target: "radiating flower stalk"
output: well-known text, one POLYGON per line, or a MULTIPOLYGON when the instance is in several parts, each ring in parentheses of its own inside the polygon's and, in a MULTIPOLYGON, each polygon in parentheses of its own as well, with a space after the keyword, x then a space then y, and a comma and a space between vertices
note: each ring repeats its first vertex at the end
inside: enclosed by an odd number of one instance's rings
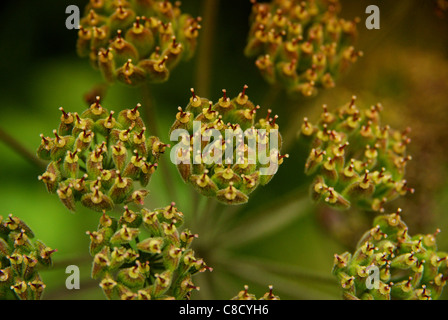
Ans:
POLYGON ((223 95, 218 102, 214 103, 206 98, 200 98, 191 88, 192 96, 186 108, 179 107, 176 119, 170 130, 171 135, 176 130, 184 132, 177 148, 173 148, 178 170, 183 180, 192 185, 202 195, 216 199, 225 204, 242 204, 247 202, 250 194, 259 186, 264 186, 271 180, 287 155, 281 155, 280 151, 282 143, 281 135, 278 131, 279 127, 276 122, 277 116, 271 117, 272 110, 267 110, 267 116, 255 122, 256 114, 261 107, 252 103, 246 93, 247 85, 238 96, 231 99, 223 89, 223 95), (271 142, 275 143, 275 147, 271 148, 271 142), (218 133, 212 139, 213 132, 218 133))
POLYGON ((333 273, 337 278, 342 289, 344 299, 383 300, 397 299, 402 300, 423 300, 436 299, 440 296, 448 278, 448 253, 438 251, 436 237, 441 230, 437 230, 434 234, 418 234, 410 237, 407 225, 403 222, 399 210, 395 213, 377 216, 373 222, 373 228, 366 232, 360 240, 354 253, 346 252, 340 255, 336 254, 334 262, 333 273))
POLYGON ((353 97, 351 102, 331 112, 325 104, 319 122, 313 124, 305 117, 300 133, 300 138, 309 142, 310 152, 305 167, 305 173, 315 178, 311 188, 311 195, 314 200, 321 201, 337 209, 347 209, 353 206, 368 211, 383 211, 385 204, 396 198, 414 190, 408 186, 404 178, 406 164, 411 158, 406 152, 406 147, 410 142, 409 129, 402 131, 395 130, 380 123, 382 106, 378 104, 366 109, 360 109, 355 105, 356 97, 353 97))
POLYGON ((42 140, 37 152, 38 156, 42 159, 50 161, 46 171, 38 179, 44 182, 49 193, 56 193, 64 205, 71 211, 75 211, 77 202, 88 208, 99 212, 112 210, 117 204, 132 203, 142 205, 149 191, 145 189, 137 189, 138 183, 143 187, 147 186, 153 173, 156 171, 159 159, 169 145, 162 143, 156 136, 148 136, 148 130, 140 116, 139 105, 132 109, 126 109, 119 112, 109 111, 100 105, 100 98, 81 114, 67 112, 60 108, 62 113, 59 128, 53 131, 54 138, 41 135, 42 140))
POLYGON ((172 3, 166 0, 140 0, 136 1, 118 0, 91 0, 85 9, 85 14, 81 21, 77 44, 78 56, 90 58, 91 65, 100 70, 105 80, 109 82, 118 81, 127 85, 136 86, 145 83, 160 83, 168 80, 172 69, 182 60, 189 60, 195 53, 201 18, 194 18, 188 14, 182 13, 180 7, 180 2, 172 3))
POLYGON ((295 0, 273 0, 267 3, 258 3, 254 0, 250 23, 250 30, 246 48, 244 52, 247 57, 257 57, 255 64, 263 77, 271 85, 277 84, 285 88, 290 94, 301 96, 311 96, 316 94, 319 88, 331 88, 335 86, 336 79, 348 69, 363 53, 354 49, 353 43, 357 35, 357 18, 352 21, 337 17, 341 7, 338 0, 311 0, 307 1, 295 0))
POLYGON ((150 300, 173 299, 180 300, 189 299, 192 292, 199 289, 193 282, 192 278, 197 272, 213 271, 202 259, 195 257, 195 253, 190 247, 191 243, 198 236, 187 229, 181 230, 183 222, 183 214, 173 204, 152 211, 144 208, 135 212, 126 207, 121 217, 117 219, 103 213, 97 231, 87 233, 91 238, 90 253, 94 258, 91 277, 100 281, 100 286, 108 299, 119 300, 150 300))
POLYGON ((39 300, 42 298, 46 286, 42 280, 39 271, 52 266, 52 254, 56 251, 48 247, 40 240, 33 240, 34 236, 33 232, 26 223, 17 217, 10 214, 7 218, 0 217, 0 299, 39 300))
POLYGON ((271 284, 269 287, 269 291, 264 294, 261 298, 257 299, 257 297, 253 294, 248 292, 249 288, 246 284, 243 290, 239 292, 236 296, 231 299, 234 300, 280 300, 280 298, 273 293, 273 287, 271 284))

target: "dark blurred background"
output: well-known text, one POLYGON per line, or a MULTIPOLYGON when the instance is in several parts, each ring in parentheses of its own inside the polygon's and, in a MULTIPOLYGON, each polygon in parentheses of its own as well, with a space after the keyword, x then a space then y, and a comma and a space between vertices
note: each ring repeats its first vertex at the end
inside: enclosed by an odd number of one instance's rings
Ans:
MULTIPOLYGON (((249 0, 220 0, 215 23, 216 28, 210 45, 211 62, 207 92, 211 100, 218 100, 224 87, 231 96, 237 95, 245 84, 249 85, 248 94, 253 102, 278 113, 281 132, 296 132, 304 115, 314 120, 323 103, 336 107, 349 101, 352 95, 357 95, 362 106, 381 102, 384 106, 383 121, 398 129, 412 128, 410 149, 413 159, 408 165, 407 176, 410 186, 415 187, 416 192, 392 203, 387 209, 393 211, 402 206, 404 218, 410 226, 410 233, 442 231, 438 238, 440 250, 448 250, 448 186, 446 182, 447 165, 448 81, 448 14, 437 10, 436 1, 420 0, 392 1, 342 1, 342 16, 348 18, 361 17, 357 47, 365 54, 338 83, 335 89, 320 92, 316 98, 298 101, 287 98, 283 92, 272 99, 269 87, 260 77, 252 59, 243 56, 249 26, 248 21, 251 6, 249 0), (366 6, 377 4, 381 11, 381 30, 367 30, 364 25, 366 6)), ((334 254, 352 248, 364 227, 368 228, 372 217, 352 212, 339 213, 309 202, 307 195, 307 180, 302 173, 305 156, 297 143, 292 143, 290 156, 271 183, 257 192, 247 205, 229 210, 200 198, 200 208, 208 211, 204 223, 190 225, 200 235, 196 249, 214 269, 213 273, 197 276, 202 289, 191 298, 231 298, 246 284, 260 297, 267 289, 267 285, 273 284, 277 294, 286 299, 339 299, 339 288, 330 274, 334 254), (212 232, 215 222, 221 224, 217 232, 212 232)), ((72 3, 83 8, 88 1, 49 0, 45 1, 14 0, 0 2, 0 128, 12 136, 32 153, 40 143, 39 133, 49 135, 59 122, 59 107, 81 113, 87 106, 82 97, 102 80, 100 74, 91 68, 88 61, 77 57, 75 50, 77 31, 65 29, 65 8, 72 3)), ((0 143, 0 215, 6 216, 11 213, 25 220, 41 240, 51 247, 58 249, 53 270, 43 272, 42 276, 47 285, 45 299, 104 299, 97 282, 90 280, 89 238, 84 232, 96 229, 99 215, 82 208, 75 214, 69 213, 54 195, 49 195, 37 176, 43 172, 4 143, 0 143), (65 287, 65 266, 76 263, 81 269, 81 290, 68 291, 65 287)), ((197 84, 196 64, 200 63, 197 54, 192 61, 178 65, 167 83, 152 87, 157 113, 157 128, 162 141, 168 141, 168 131, 179 106, 185 106, 190 95, 189 89, 197 84)), ((181 181, 174 166, 167 166, 170 176, 158 171, 151 183, 147 206, 153 208, 175 201, 188 218, 196 208, 190 188, 181 181), (171 190, 166 189, 166 178, 171 190)), ((116 84, 109 89, 104 101, 105 108, 116 110, 132 107, 143 99, 140 91, 116 84)), ((195 16, 203 15, 204 0, 183 0, 182 10, 195 16)))

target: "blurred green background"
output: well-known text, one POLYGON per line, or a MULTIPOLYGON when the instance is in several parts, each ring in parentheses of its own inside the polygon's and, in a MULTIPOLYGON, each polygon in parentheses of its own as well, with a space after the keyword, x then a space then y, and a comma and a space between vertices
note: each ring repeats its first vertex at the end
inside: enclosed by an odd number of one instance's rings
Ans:
MULTIPOLYGON (((194 278, 202 290, 193 294, 192 299, 230 299, 248 283, 251 292, 260 297, 271 283, 281 299, 340 299, 340 289, 330 274, 334 254, 352 249, 361 232, 369 228, 372 217, 355 211, 338 213, 311 202, 308 198, 308 179, 302 174, 306 154, 294 138, 304 115, 314 120, 324 102, 331 108, 348 102, 352 95, 358 95, 360 105, 366 106, 378 102, 384 104, 383 121, 398 129, 412 127, 410 153, 413 157, 407 168, 408 184, 416 189, 416 193, 390 203, 387 209, 394 212, 398 206, 403 208, 403 217, 410 227, 410 233, 443 231, 438 237, 439 249, 448 251, 448 216, 445 209, 448 205, 447 163, 448 83, 448 17, 436 11, 436 1, 418 0, 390 1, 342 1, 342 16, 348 18, 361 17, 357 47, 365 54, 338 83, 335 89, 320 92, 317 97, 299 101, 290 99, 281 92, 274 96, 268 85, 260 77, 252 59, 247 59, 243 54, 248 30, 249 0, 220 0, 209 28, 211 40, 206 43, 210 66, 205 71, 208 79, 198 94, 217 101, 224 87, 231 96, 236 96, 246 83, 249 87, 248 94, 252 101, 266 110, 271 107, 279 116, 280 131, 292 141, 287 152, 291 154, 270 184, 254 193, 247 205, 228 208, 197 196, 183 183, 174 166, 165 162, 148 186, 151 192, 146 204, 150 208, 164 206, 174 201, 187 218, 186 225, 199 235, 195 249, 215 271, 194 278), (365 29, 365 8, 372 3, 378 5, 381 11, 381 30, 365 29)), ((65 8, 73 3, 83 9, 87 1, 46 0, 41 1, 14 0, 0 2, 0 129, 15 138, 28 151, 34 153, 40 142, 39 133, 49 135, 59 122, 61 105, 66 111, 83 111, 87 106, 83 99, 84 95, 102 81, 100 74, 92 69, 87 60, 77 57, 75 50, 77 31, 65 29, 65 8)), ((6 216, 11 213, 25 220, 41 240, 58 251, 54 256, 54 268, 41 274, 47 286, 44 299, 105 299, 97 282, 90 279, 89 237, 84 232, 96 230, 99 215, 79 206, 76 214, 71 214, 54 195, 50 195, 37 177, 43 170, 23 157, 2 141, 0 145, 0 215, 6 216), (65 286, 65 267, 71 264, 79 265, 81 272, 81 290, 67 290, 65 286)), ((168 142, 168 131, 179 106, 185 106, 190 95, 189 89, 196 86, 201 76, 196 71, 202 56, 197 54, 193 60, 177 66, 167 83, 151 86, 157 111, 156 124, 161 141, 168 142)), ((116 84, 109 89, 102 105, 111 111, 132 107, 144 99, 141 91, 116 84)), ((204 17, 204 5, 212 0, 183 0, 182 11, 204 17)), ((205 32, 204 27, 199 38, 200 44, 205 32)))

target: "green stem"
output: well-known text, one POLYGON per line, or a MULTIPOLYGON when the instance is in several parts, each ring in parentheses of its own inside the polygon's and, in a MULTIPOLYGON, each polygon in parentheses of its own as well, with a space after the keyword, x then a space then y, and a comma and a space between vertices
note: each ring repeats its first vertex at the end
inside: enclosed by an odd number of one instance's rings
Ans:
MULTIPOLYGON (((247 213, 247 218, 242 221, 234 228, 226 231, 224 228, 233 228, 229 223, 222 224, 219 232, 213 240, 216 245, 220 244, 220 247, 226 248, 231 247, 241 247, 241 245, 255 241, 261 237, 265 237, 285 227, 295 220, 309 212, 311 204, 307 193, 303 193, 300 189, 295 189, 288 195, 272 203, 266 208, 261 209, 255 208, 252 213, 247 213)), ((231 220, 231 216, 227 220, 231 220)))
POLYGON ((45 170, 46 166, 44 162, 38 158, 35 154, 32 153, 17 140, 16 139, 1 128, 0 129, 0 141, 2 141, 9 147, 24 159, 34 166, 42 170, 45 170))
MULTIPOLYGON (((301 281, 293 281, 290 277, 286 277, 283 273, 279 274, 275 272, 270 272, 262 266, 248 262, 234 256, 228 256, 223 253, 216 257, 215 263, 219 265, 220 268, 241 278, 245 281, 250 281, 259 285, 264 286, 271 284, 275 284, 274 289, 275 293, 281 297, 282 293, 291 296, 295 299, 335 299, 334 296, 322 290, 317 289, 313 284, 317 280, 318 283, 322 283, 323 278, 319 276, 315 278, 310 278, 310 272, 305 272, 301 274, 297 273, 296 275, 296 279, 301 281), (300 274, 301 279, 297 278, 300 274)), ((334 285, 334 280, 330 281, 325 280, 324 282, 329 285, 334 285)))
POLYGON ((193 192, 192 195, 192 200, 191 215, 193 224, 198 214, 199 208, 199 201, 200 203, 199 195, 197 192, 193 192))
POLYGON ((290 101, 287 103, 293 107, 290 115, 289 120, 282 135, 283 139, 282 152, 283 154, 287 153, 294 144, 297 139, 297 135, 299 131, 303 118, 306 113, 311 111, 312 106, 316 99, 310 98, 306 98, 304 97, 294 101, 290 101))
POLYGON ((207 197, 206 202, 204 209, 199 212, 201 213, 197 216, 198 226, 198 231, 207 232, 208 227, 205 227, 209 224, 210 220, 214 221, 216 219, 210 219, 210 218, 213 213, 214 216, 216 208, 219 204, 217 200, 213 198, 208 198, 207 197))
POLYGON ((199 217, 201 217, 204 210, 204 206, 206 206, 206 203, 205 203, 208 199, 202 196, 195 190, 191 188, 190 189, 192 192, 192 208, 191 217, 190 221, 191 221, 191 229, 196 231, 194 232, 198 232, 199 224, 200 224, 199 217))
POLYGON ((201 38, 199 42, 195 75, 195 84, 197 92, 204 97, 208 97, 210 88, 212 69, 211 67, 212 63, 214 43, 213 44, 216 27, 216 22, 218 18, 218 14, 219 0, 203 0, 202 16, 203 20, 202 21, 201 38))
POLYGON ((220 209, 214 223, 214 227, 207 231, 208 239, 213 242, 216 237, 220 236, 221 232, 227 227, 230 221, 233 221, 233 217, 240 211, 244 210, 245 206, 238 205, 228 206, 221 204, 220 209))
MULTIPOLYGON (((156 105, 154 97, 151 91, 150 84, 144 84, 142 88, 142 94, 144 113, 144 120, 147 126, 149 126, 148 130, 150 134, 159 137, 158 127, 156 120, 158 119, 156 109, 156 105)), ((163 176, 163 183, 168 194, 172 201, 177 199, 176 189, 172 187, 173 178, 168 166, 169 166, 169 162, 166 156, 162 156, 159 161, 160 161, 159 167, 163 176)))
MULTIPOLYGON (((216 23, 218 14, 219 0, 203 0, 202 9, 202 26, 197 55, 195 75, 195 89, 201 96, 208 97, 209 95, 211 79, 213 79, 212 74, 212 67, 211 69, 213 54, 213 44, 216 27, 216 23)), ((203 212, 200 209, 200 200, 201 198, 193 188, 190 188, 193 201, 192 221, 194 226, 196 227, 203 212)), ((208 208, 208 201, 205 208, 208 208)))
POLYGON ((276 84, 272 84, 267 91, 263 99, 261 107, 266 110, 271 109, 275 110, 275 102, 276 102, 279 95, 282 90, 280 86, 276 84))
POLYGON ((142 98, 144 113, 144 120, 147 126, 150 126, 146 129, 153 135, 158 136, 158 130, 156 122, 157 116, 154 98, 151 91, 150 84, 145 83, 142 87, 142 98))
POLYGON ((315 283, 319 283, 330 286, 334 286, 336 278, 326 273, 325 274, 317 272, 313 270, 306 270, 299 266, 281 263, 265 259, 261 259, 254 257, 247 257, 238 256, 236 259, 239 261, 253 265, 261 268, 269 272, 271 272, 285 276, 290 276, 298 280, 308 281, 315 283))
POLYGON ((201 231, 202 237, 204 242, 209 243, 214 243, 214 239, 217 237, 218 231, 225 215, 228 205, 223 204, 213 200, 212 206, 210 206, 204 212, 202 217, 199 231, 201 231))
POLYGON ((168 166, 170 165, 169 161, 167 156, 163 156, 162 158, 161 156, 161 165, 159 166, 162 172, 163 178, 163 182, 165 186, 167 192, 169 196, 172 201, 176 201, 178 199, 176 189, 174 186, 174 180, 170 170, 168 166))

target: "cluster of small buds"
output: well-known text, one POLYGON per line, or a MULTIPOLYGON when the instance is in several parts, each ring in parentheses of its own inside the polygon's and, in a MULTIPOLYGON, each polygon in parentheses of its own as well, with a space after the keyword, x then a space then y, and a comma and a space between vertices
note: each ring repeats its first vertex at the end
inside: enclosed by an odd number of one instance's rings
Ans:
POLYGON ((37 300, 41 299, 46 286, 43 282, 39 274, 39 270, 52 266, 52 254, 56 251, 48 247, 39 240, 31 241, 34 237, 32 230, 20 219, 10 214, 7 218, 0 217, 0 300, 4 299, 37 300))
POLYGON ((257 57, 256 64, 265 80, 271 84, 279 84, 291 93, 306 96, 310 96, 316 93, 318 88, 330 88, 335 86, 335 81, 339 75, 345 72, 347 68, 361 56, 362 52, 355 50, 352 44, 357 34, 357 19, 350 21, 338 17, 340 5, 338 0, 273 0, 269 3, 257 3, 256 0, 252 0, 253 6, 249 37, 245 51, 245 55, 249 57, 257 57))
POLYGON ((100 280, 100 286, 108 299, 119 300, 137 299, 141 300, 178 299, 189 299, 193 290, 200 290, 192 281, 192 276, 197 273, 212 270, 203 260, 195 257, 195 252, 189 247, 196 236, 186 229, 180 232, 180 228, 183 222, 183 215, 172 202, 169 206, 151 211, 144 208, 135 212, 126 207, 121 217, 117 219, 103 213, 97 231, 86 233, 91 237, 90 252, 94 258, 91 277, 100 280))
POLYGON ((387 126, 381 126, 380 121, 381 104, 374 105, 369 109, 360 110, 355 106, 356 97, 352 97, 352 101, 331 113, 325 104, 320 119, 316 125, 311 124, 306 117, 300 131, 301 139, 307 140, 311 146, 311 151, 306 162, 305 169, 306 174, 315 177, 311 190, 312 198, 317 201, 323 200, 329 205, 338 209, 346 209, 354 205, 368 211, 384 211, 383 207, 385 203, 414 190, 407 186, 407 182, 404 178, 406 163, 412 158, 406 154, 406 146, 410 143, 409 130, 401 131, 394 130, 387 126))
POLYGON ((123 110, 116 115, 113 111, 108 111, 100 105, 100 96, 96 101, 86 110, 82 114, 66 112, 61 108, 62 113, 61 120, 58 130, 53 130, 54 138, 47 137, 41 135, 42 140, 37 152, 38 157, 45 160, 50 160, 46 172, 39 177, 46 185, 49 193, 57 193, 62 202, 69 210, 74 211, 76 202, 80 202, 86 207, 99 212, 112 210, 114 205, 131 202, 142 204, 147 193, 147 189, 135 190, 134 182, 139 182, 142 187, 146 186, 157 167, 159 157, 169 145, 164 144, 155 136, 147 136, 147 130, 138 110, 140 103, 135 108, 123 110))
POLYGON ((337 278, 343 290, 343 299, 407 300, 416 299, 438 299, 448 278, 448 254, 437 251, 436 236, 441 230, 437 230, 434 234, 416 235, 411 237, 408 233, 408 228, 401 218, 399 209, 397 212, 387 215, 381 215, 375 218, 373 223, 374 227, 363 235, 357 246, 356 250, 353 254, 346 252, 341 255, 335 255, 334 266, 332 272, 337 278))
POLYGON ((248 292, 249 287, 247 286, 249 285, 245 285, 243 290, 241 291, 234 297, 230 300, 279 300, 281 299, 277 296, 273 294, 273 287, 271 284, 269 287, 269 292, 265 293, 261 298, 257 299, 255 295, 248 292))
POLYGON ((78 56, 89 57, 92 65, 100 70, 104 78, 110 82, 117 80, 128 85, 139 85, 145 82, 158 83, 168 80, 171 70, 182 60, 189 60, 193 55, 196 48, 201 18, 194 18, 187 14, 181 13, 179 1, 174 4, 167 0, 90 0, 85 11, 85 16, 81 19, 77 45, 78 56))
POLYGON ((211 100, 197 96, 192 88, 192 96, 185 110, 180 107, 170 131, 172 135, 176 129, 183 132, 175 137, 183 136, 181 141, 170 151, 175 154, 178 171, 185 182, 191 184, 203 195, 216 198, 220 202, 227 204, 240 204, 248 202, 249 195, 260 185, 266 185, 273 177, 277 171, 278 167, 288 155, 280 155, 282 141, 278 131, 277 116, 272 117, 269 109, 266 117, 255 122, 256 113, 260 106, 255 106, 249 99, 246 93, 248 87, 244 86, 243 91, 236 97, 231 99, 227 96, 227 92, 223 89, 223 95, 215 105, 211 100), (214 140, 210 142, 212 136, 214 140))

